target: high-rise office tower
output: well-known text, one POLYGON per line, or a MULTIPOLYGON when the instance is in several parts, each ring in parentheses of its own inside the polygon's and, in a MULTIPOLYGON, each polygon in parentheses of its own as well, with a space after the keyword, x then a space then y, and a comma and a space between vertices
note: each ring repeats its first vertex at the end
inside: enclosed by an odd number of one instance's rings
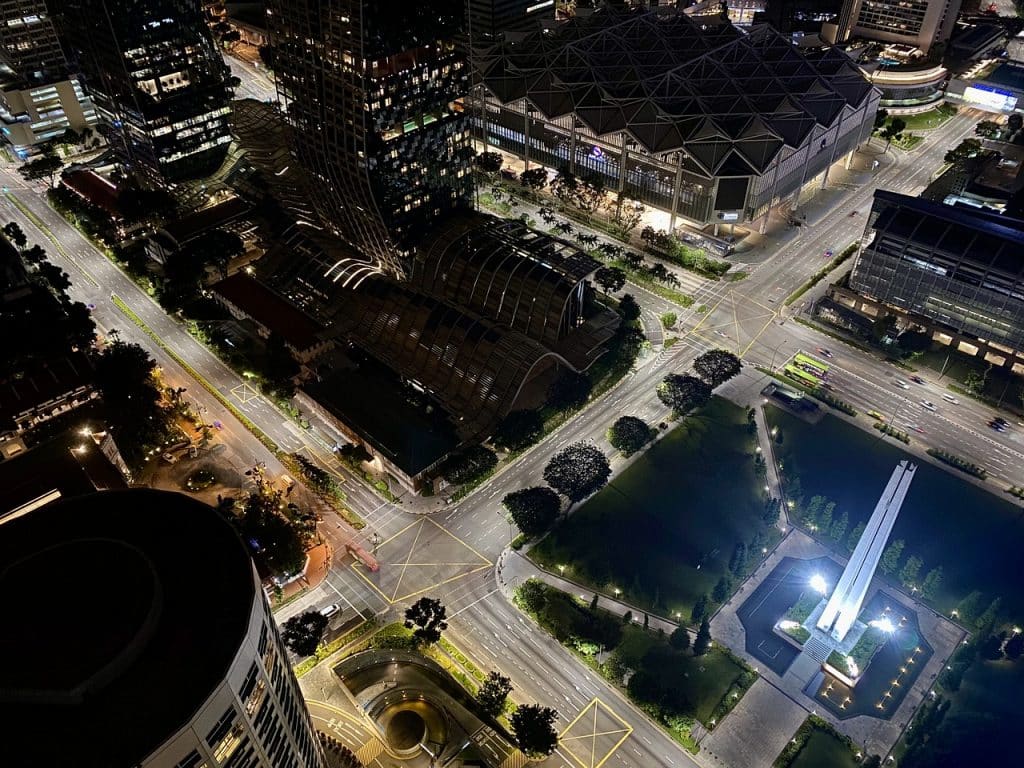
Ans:
POLYGON ((122 151, 124 163, 137 172, 171 181, 202 175, 216 169, 224 157, 231 139, 228 122, 231 94, 229 69, 217 49, 201 11, 199 0, 61 0, 52 4, 58 15, 58 28, 68 59, 81 70, 85 83, 109 129, 113 145, 122 151))
POLYGON ((0 669, 0 716, 4 725, 3 765, 7 768, 62 766, 81 768, 323 768, 325 759, 248 550, 229 523, 210 507, 182 494, 134 488, 63 498, 14 513, 0 519, 0 584, 8 598, 0 649, 7 661, 0 669), (45 666, 12 662, 45 653, 45 666))
MULTIPOLYGON (((405 255, 420 233, 445 212, 469 205, 471 187, 469 134, 462 101, 468 90, 468 66, 454 45, 464 22, 464 0, 417 0, 413 2, 385 3, 362 0, 268 0, 268 22, 276 50, 276 73, 279 98, 293 130, 294 153, 311 178, 313 203, 324 224, 359 251, 374 269, 399 275, 406 273, 405 255)), ((341 264, 331 279, 347 280, 346 268, 341 264)), ((349 269, 366 270, 366 263, 349 265, 349 269)))
POLYGON ((479 45, 491 40, 498 40, 535 31, 545 22, 554 23, 555 0, 468 0, 468 18, 467 33, 472 35, 472 45, 479 45))
POLYGON ((837 43, 856 37, 861 37, 886 42, 906 44, 918 48, 926 54, 936 43, 945 43, 951 36, 962 0, 845 0, 838 22, 837 43))
POLYGON ((60 136, 69 128, 79 131, 96 122, 97 116, 90 100, 83 91, 77 79, 69 76, 54 26, 43 0, 0 0, 0 132, 22 155, 33 145, 60 136))

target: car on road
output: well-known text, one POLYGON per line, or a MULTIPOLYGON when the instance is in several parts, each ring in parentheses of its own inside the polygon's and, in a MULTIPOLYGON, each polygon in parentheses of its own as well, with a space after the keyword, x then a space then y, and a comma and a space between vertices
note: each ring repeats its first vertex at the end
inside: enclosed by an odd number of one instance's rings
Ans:
POLYGON ((1009 426, 1009 422, 1005 418, 996 416, 989 422, 989 426, 999 432, 1006 432, 1009 426))
POLYGON ((920 405, 927 410, 934 412, 937 410, 935 404, 927 400, 921 400, 920 405))
POLYGON ((320 610, 320 614, 325 618, 329 619, 336 615, 341 611, 340 606, 336 603, 328 605, 320 610))
POLYGON ((178 462, 179 458, 170 452, 166 452, 161 455, 161 459, 167 463, 172 465, 178 462))
POLYGON ((910 387, 907 383, 900 379, 893 380, 895 385, 900 388, 906 390, 910 389, 910 387))
POLYGON ((952 395, 948 393, 943 393, 941 398, 953 404, 959 404, 960 401, 952 395))
POLYGON ((832 249, 829 249, 825 250, 824 255, 827 258, 831 258, 835 255, 832 249))
POLYGON ((817 348, 817 351, 825 357, 830 359, 834 357, 833 353, 827 349, 823 348, 817 348))
POLYGON ((881 413, 876 410, 868 410, 867 415, 879 421, 885 421, 885 417, 881 413))
POLYGON ((911 381, 920 385, 926 384, 925 380, 919 376, 913 375, 909 377, 911 381))

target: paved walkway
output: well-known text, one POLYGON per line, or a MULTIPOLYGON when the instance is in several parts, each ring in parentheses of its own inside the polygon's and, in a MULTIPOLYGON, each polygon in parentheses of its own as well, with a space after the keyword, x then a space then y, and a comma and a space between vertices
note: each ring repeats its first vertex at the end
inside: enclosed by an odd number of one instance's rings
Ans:
MULTIPOLYGON (((553 587, 569 594, 578 596, 589 603, 595 593, 593 589, 579 584, 571 580, 541 569, 524 555, 512 550, 506 550, 499 559, 497 569, 500 589, 511 595, 515 588, 530 578, 536 578, 553 587)), ((628 612, 632 612, 634 623, 642 624, 645 611, 624 601, 615 599, 598 593, 598 607, 622 617, 628 612)), ((649 627, 655 631, 662 629, 668 636, 680 625, 649 612, 649 627)))
POLYGON ((724 721, 699 744, 707 762, 732 768, 769 768, 808 714, 805 709, 790 699, 762 678, 757 680, 724 721))

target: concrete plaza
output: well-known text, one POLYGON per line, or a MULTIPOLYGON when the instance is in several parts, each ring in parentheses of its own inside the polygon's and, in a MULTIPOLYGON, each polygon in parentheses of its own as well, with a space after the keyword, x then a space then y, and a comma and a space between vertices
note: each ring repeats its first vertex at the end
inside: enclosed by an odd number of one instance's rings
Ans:
MULTIPOLYGON (((806 561, 828 556, 842 564, 846 563, 798 529, 791 529, 785 538, 711 621, 713 636, 761 673, 761 679, 724 723, 722 728, 707 739, 707 746, 731 764, 754 765, 753 757, 763 750, 766 738, 782 738, 779 750, 795 729, 787 710, 797 706, 804 714, 813 713, 824 718, 870 753, 885 755, 891 750, 931 688, 940 670, 965 635, 962 629, 922 604, 886 586, 885 593, 908 611, 916 614, 920 630, 934 651, 898 708, 886 719, 863 715, 840 720, 819 702, 804 693, 804 688, 820 666, 804 652, 779 675, 746 651, 746 633, 737 611, 786 557, 806 561), (763 713, 750 696, 762 683, 776 690, 779 703, 770 714, 763 713), (785 733, 769 735, 773 728, 790 728, 785 733)), ((877 577, 871 584, 870 595, 884 586, 877 577)))

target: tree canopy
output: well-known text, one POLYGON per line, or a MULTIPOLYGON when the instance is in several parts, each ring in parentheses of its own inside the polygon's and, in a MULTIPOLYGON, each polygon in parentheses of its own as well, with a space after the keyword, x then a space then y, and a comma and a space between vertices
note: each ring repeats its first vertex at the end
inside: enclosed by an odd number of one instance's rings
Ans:
POLYGON ((534 410, 518 410, 510 413, 498 424, 490 441, 497 447, 509 451, 519 451, 531 446, 539 440, 543 433, 544 423, 543 418, 539 412, 534 410))
POLYGON ((622 269, 615 267, 601 267, 596 272, 594 276, 595 282, 607 293, 613 293, 623 288, 626 283, 626 276, 622 269))
POLYGON ((548 487, 539 486, 522 489, 506 495, 502 502, 520 531, 530 537, 536 536, 546 531, 554 522, 560 510, 561 502, 557 494, 548 487))
POLYGON ((571 444, 554 455, 544 469, 544 479, 550 486, 573 502, 579 501, 598 490, 606 484, 611 473, 609 462, 603 453, 592 444, 580 442, 571 444))
POLYGON ((552 755, 558 744, 558 736, 553 724, 557 715, 553 709, 536 704, 531 705, 520 705, 510 718, 510 724, 517 745, 523 753, 533 757, 552 755))
POLYGON ((607 432, 607 437, 611 445, 621 452, 624 456, 628 456, 638 451, 652 439, 652 431, 649 425, 641 419, 633 416, 622 416, 613 423, 607 432))
POLYGON ((160 394, 153 377, 156 364, 145 350, 137 345, 115 340, 105 348, 95 361, 96 384, 101 394, 107 423, 112 429, 120 450, 129 464, 138 464, 143 459, 146 449, 159 443, 165 434, 167 414, 160 404, 160 394))
POLYGON ((502 156, 496 152, 485 151, 477 155, 474 161, 477 167, 486 173, 493 174, 498 172, 501 168, 503 164, 502 156))
POLYGON ((590 380, 585 374, 563 369, 550 385, 547 395, 547 402, 551 407, 562 410, 581 407, 588 400, 592 387, 590 380))
POLYGON ((461 451, 448 458, 442 465, 440 469, 442 475, 446 481, 454 485, 459 485, 475 481, 484 475, 496 466, 498 461, 496 454, 489 449, 481 445, 475 445, 461 451))
POLYGON ((426 645, 432 644, 440 640, 441 634, 448 626, 446 619, 446 609, 439 600, 423 596, 405 611, 405 627, 413 630, 413 635, 417 642, 426 645))
POLYGON ((314 653, 322 640, 323 634, 328 625, 328 619, 318 611, 310 610, 287 619, 282 628, 282 640, 289 649, 299 656, 308 656, 314 653))
POLYGON ((491 671, 479 689, 476 696, 477 702, 485 712, 493 717, 500 715, 503 710, 506 699, 513 689, 511 679, 495 671, 491 671))
POLYGON ((702 380, 690 375, 668 374, 658 386, 657 393, 660 400, 677 414, 682 415, 705 404, 711 397, 711 388, 702 380))
POLYGON ((742 366, 740 359, 733 353, 723 349, 714 349, 703 353, 694 360, 693 367, 698 376, 713 389, 739 374, 742 366))
POLYGON ((305 541, 300 531, 281 514, 281 496, 280 492, 263 490, 251 494, 245 502, 241 519, 236 522, 242 537, 254 551, 254 558, 262 570, 272 575, 291 575, 299 572, 305 564, 305 541))
POLYGON ((709 621, 706 616, 701 622, 695 639, 693 645, 693 649, 694 655, 699 656, 706 654, 710 650, 711 644, 711 637, 709 621))

